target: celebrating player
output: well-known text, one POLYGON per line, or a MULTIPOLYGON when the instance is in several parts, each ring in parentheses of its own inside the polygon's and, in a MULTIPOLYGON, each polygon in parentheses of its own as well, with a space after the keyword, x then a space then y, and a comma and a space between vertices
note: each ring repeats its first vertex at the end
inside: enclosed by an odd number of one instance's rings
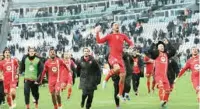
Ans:
POLYGON ((105 87, 106 82, 108 81, 111 76, 115 74, 119 74, 120 78, 119 85, 118 83, 119 87, 118 98, 120 98, 120 100, 124 101, 122 94, 124 90, 124 86, 125 78, 126 74, 124 64, 122 57, 124 41, 125 41, 131 46, 133 46, 133 43, 128 38, 125 34, 121 34, 119 31, 119 24, 114 22, 111 26, 112 26, 112 33, 105 36, 106 37, 100 38, 100 26, 96 27, 96 39, 97 43, 101 43, 108 42, 110 52, 109 55, 108 59, 109 63, 112 67, 112 68, 106 77, 103 83, 103 87, 105 87))

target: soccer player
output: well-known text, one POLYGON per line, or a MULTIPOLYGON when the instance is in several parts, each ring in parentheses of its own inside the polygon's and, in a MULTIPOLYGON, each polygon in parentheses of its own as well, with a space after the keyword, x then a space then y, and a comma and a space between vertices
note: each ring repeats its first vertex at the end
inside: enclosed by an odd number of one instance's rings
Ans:
POLYGON ((190 69, 192 72, 191 77, 191 81, 193 85, 193 87, 196 91, 198 102, 200 105, 200 80, 199 82, 200 78, 200 60, 199 49, 197 47, 193 47, 191 51, 192 53, 192 57, 189 59, 187 61, 185 65, 181 70, 179 73, 178 77, 176 78, 174 82, 176 82, 178 78, 179 78, 184 74, 187 69, 190 69))
POLYGON ((43 68, 43 64, 41 60, 41 59, 36 56, 36 52, 35 48, 31 47, 29 47, 28 50, 28 54, 23 56, 21 63, 21 69, 20 73, 21 75, 24 71, 24 95, 25 99, 26 109, 30 109, 30 90, 32 93, 32 95, 35 101, 34 100, 35 108, 38 109, 39 92, 39 88, 38 84, 36 84, 38 78, 41 73, 43 68))
MULTIPOLYGON (((151 56, 148 56, 148 53, 145 53, 145 55, 143 59, 146 66, 145 67, 144 72, 145 70, 145 75, 147 79, 147 83, 146 83, 148 91, 149 94, 151 92, 150 88, 151 84, 150 85, 151 81, 151 77, 153 76, 154 68, 154 60, 149 57, 151 56)), ((151 88, 154 92, 155 81, 154 79, 152 82, 152 88, 151 88)))
POLYGON ((105 87, 106 83, 112 75, 117 74, 120 76, 120 80, 118 86, 119 84, 119 91, 117 96, 121 99, 120 100, 124 101, 122 94, 124 90, 124 86, 125 78, 126 74, 124 64, 122 57, 124 41, 125 41, 132 47, 133 47, 133 43, 132 42, 125 34, 121 34, 119 31, 119 24, 114 22, 111 26, 112 26, 112 33, 105 36, 106 37, 100 38, 100 30, 101 30, 100 26, 99 26, 95 28, 96 34, 96 39, 97 43, 101 43, 108 42, 109 49, 110 51, 108 59, 109 63, 112 67, 112 68, 106 77, 103 83, 103 87, 105 87))
POLYGON ((51 47, 49 51, 49 56, 50 58, 45 62, 44 67, 42 74, 39 78, 40 84, 41 84, 44 77, 47 72, 48 74, 48 78, 49 92, 51 93, 53 105, 54 105, 54 109, 62 109, 61 98, 60 94, 61 88, 61 73, 62 69, 66 69, 67 72, 65 73, 69 73, 69 69, 68 68, 61 59, 59 59, 56 55, 56 51, 55 53, 54 47, 51 47))
POLYGON ((85 56, 81 56, 81 58, 77 65, 77 73, 79 77, 80 75, 80 81, 79 88, 82 89, 82 96, 81 105, 82 109, 84 107, 86 98, 87 98, 86 107, 86 109, 90 109, 91 107, 94 95, 94 91, 97 89, 97 85, 100 84, 101 78, 101 72, 100 67, 97 62, 94 58, 94 57, 90 55, 90 50, 89 48, 85 48, 83 49, 84 55, 85 56))
POLYGON ((168 101, 169 96, 171 91, 169 81, 167 76, 168 64, 168 59, 174 56, 176 52, 176 50, 171 45, 168 41, 168 40, 165 39, 164 42, 160 41, 155 45, 155 41, 151 46, 149 51, 151 56, 151 58, 155 60, 155 79, 157 86, 158 84, 159 93, 159 97, 161 102, 161 106, 162 108, 165 107, 168 101), (166 47, 167 46, 169 47, 166 47))
POLYGON ((71 53, 69 52, 65 52, 63 56, 63 60, 67 67, 68 67, 69 71, 69 72, 65 70, 67 69, 63 69, 61 73, 62 77, 61 75, 62 87, 62 89, 65 89, 67 86, 68 92, 67 99, 71 99, 70 98, 72 91, 73 80, 72 82, 73 73, 72 69, 77 67, 76 66, 76 65, 72 59, 71 61, 71 53))
POLYGON ((19 67, 18 63, 16 59, 12 59, 11 57, 10 50, 9 48, 5 48, 3 52, 4 58, 5 59, 1 61, 0 66, 0 70, 3 71, 4 83, 4 93, 6 94, 7 102, 9 106, 9 109, 12 109, 16 107, 16 104, 14 100, 15 100, 16 96, 16 84, 18 76, 17 74, 19 73, 19 68, 17 67, 19 67))

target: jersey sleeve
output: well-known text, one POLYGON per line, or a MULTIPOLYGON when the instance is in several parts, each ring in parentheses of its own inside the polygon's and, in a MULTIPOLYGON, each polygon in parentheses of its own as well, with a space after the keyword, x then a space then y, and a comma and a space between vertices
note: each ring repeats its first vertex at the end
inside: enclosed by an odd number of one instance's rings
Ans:
POLYGON ((102 38, 100 38, 99 31, 96 35, 96 39, 97 43, 104 43, 109 40, 109 36, 111 36, 109 34, 102 38))
POLYGON ((134 45, 132 41, 127 37, 129 36, 123 35, 124 39, 129 45, 130 46, 132 46, 133 48, 134 45))
POLYGON ((189 62, 191 61, 187 61, 185 65, 181 70, 178 75, 178 79, 179 78, 184 74, 187 69, 189 69, 190 65, 189 62))
POLYGON ((41 76, 39 76, 39 80, 38 78, 39 83, 42 83, 42 81, 45 75, 48 70, 48 61, 46 61, 44 65, 44 68, 41 74, 41 76))

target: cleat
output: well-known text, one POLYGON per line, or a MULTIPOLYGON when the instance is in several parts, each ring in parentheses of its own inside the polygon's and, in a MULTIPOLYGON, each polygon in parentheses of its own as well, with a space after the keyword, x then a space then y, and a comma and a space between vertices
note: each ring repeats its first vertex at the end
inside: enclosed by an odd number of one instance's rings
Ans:
POLYGON ((69 97, 68 95, 67 100, 70 100, 70 96, 69 97))
POLYGON ((135 95, 138 96, 138 92, 135 92, 135 95))
POLYGON ((151 92, 151 90, 148 90, 148 94, 152 93, 151 92))
POLYGON ((12 106, 8 108, 10 109, 15 109, 12 107, 12 106))
POLYGON ((106 81, 103 81, 102 86, 103 89, 107 88, 106 87, 106 81))
POLYGON ((125 100, 123 96, 118 94, 117 97, 120 101, 125 102, 125 100))
POLYGON ((3 100, 2 105, 6 105, 5 100, 4 102, 3 100))
POLYGON ((130 101, 130 97, 131 96, 127 95, 125 97, 126 100, 130 101))
POLYGON ((161 107, 164 108, 166 107, 167 102, 166 101, 162 101, 161 103, 161 107))
POLYGON ((81 108, 84 108, 84 102, 81 102, 81 108))
POLYGON ((38 109, 38 104, 35 104, 35 109, 38 109))
POLYGON ((14 99, 13 103, 12 108, 16 108, 16 103, 14 99))
POLYGON ((122 109, 120 107, 116 107, 116 109, 122 109))

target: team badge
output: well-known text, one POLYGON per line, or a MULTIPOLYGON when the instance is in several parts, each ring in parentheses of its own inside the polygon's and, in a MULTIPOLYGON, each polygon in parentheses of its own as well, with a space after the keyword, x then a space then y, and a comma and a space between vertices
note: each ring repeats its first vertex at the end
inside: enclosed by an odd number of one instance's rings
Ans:
POLYGON ((34 70, 34 66, 32 65, 29 66, 29 71, 33 71, 34 70))
POLYGON ((134 62, 134 66, 138 66, 137 62, 134 62))
POLYGON ((161 62, 166 62, 166 58, 165 57, 161 57, 161 62))
POLYGON ((199 64, 195 64, 194 67, 195 70, 200 71, 200 65, 199 64))
POLYGON ((58 71, 57 67, 52 67, 52 72, 56 73, 58 71))
POLYGON ((11 71, 12 67, 11 69, 11 66, 7 66, 6 69, 7 71, 11 71))
POLYGON ((119 39, 119 36, 117 34, 116 38, 119 39))

